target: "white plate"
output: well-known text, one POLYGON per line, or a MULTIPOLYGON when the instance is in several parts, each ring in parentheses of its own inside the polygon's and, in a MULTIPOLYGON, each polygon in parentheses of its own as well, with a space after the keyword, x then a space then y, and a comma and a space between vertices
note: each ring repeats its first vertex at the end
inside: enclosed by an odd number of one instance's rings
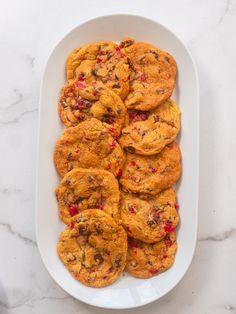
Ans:
POLYGON ((198 191, 198 114, 199 107, 198 100, 198 85, 196 69, 192 58, 188 50, 180 40, 170 31, 158 23, 142 17, 127 15, 114 15, 93 19, 75 28, 60 41, 49 58, 44 75, 42 85, 40 107, 39 142, 37 177, 36 230, 38 247, 43 261, 48 271, 57 283, 73 297, 86 303, 100 307, 118 309, 134 308, 151 302, 158 299, 167 293, 179 282, 186 272, 191 262, 195 248, 197 229, 198 191), (182 160, 183 166, 182 177, 177 187, 181 221, 177 231, 178 249, 174 265, 171 269, 156 277, 147 280, 137 279, 127 275, 123 276, 115 283, 109 287, 96 289, 87 287, 81 284, 73 278, 57 257, 56 246, 59 235, 64 226, 58 219, 57 204, 54 193, 55 188, 58 184, 59 180, 53 164, 53 155, 55 143, 63 130, 57 112, 57 102, 60 89, 65 83, 65 62, 68 55, 73 49, 89 42, 108 40, 119 41, 126 36, 134 37, 138 41, 143 41, 151 43, 171 53, 177 62, 178 70, 177 82, 173 98, 179 103, 182 113, 182 128, 179 140, 182 152, 182 160))

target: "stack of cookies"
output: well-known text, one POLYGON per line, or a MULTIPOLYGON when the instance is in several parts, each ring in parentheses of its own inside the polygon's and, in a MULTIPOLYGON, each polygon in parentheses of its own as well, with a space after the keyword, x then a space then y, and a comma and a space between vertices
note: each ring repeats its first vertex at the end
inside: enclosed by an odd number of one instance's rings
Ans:
POLYGON ((126 38, 119 45, 112 42, 101 42, 89 44, 73 51, 67 59, 66 70, 68 83, 61 90, 58 107, 59 116, 66 128, 56 144, 54 162, 61 181, 56 191, 60 219, 67 225, 59 238, 57 249, 60 259, 75 278, 84 284, 93 287, 104 287, 114 282, 125 269, 132 275, 139 278, 150 278, 166 270, 173 264, 177 246, 174 230, 179 221, 178 208, 175 192, 172 187, 181 175, 181 155, 179 147, 175 140, 180 129, 180 111, 176 103, 170 99, 175 85, 176 71, 176 63, 170 54, 147 43, 137 43, 132 39, 126 38))

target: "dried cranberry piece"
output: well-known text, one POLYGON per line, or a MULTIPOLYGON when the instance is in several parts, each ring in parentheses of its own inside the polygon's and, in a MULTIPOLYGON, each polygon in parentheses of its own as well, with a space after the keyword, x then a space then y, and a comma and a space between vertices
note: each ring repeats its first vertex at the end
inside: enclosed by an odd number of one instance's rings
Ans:
POLYGON ((74 223, 72 222, 71 221, 68 225, 69 228, 72 229, 74 228, 74 223))
POLYGON ((86 79, 81 75, 79 75, 77 79, 79 81, 84 81, 86 79))
POLYGON ((156 222, 157 221, 160 219, 160 213, 157 211, 156 210, 153 214, 153 218, 156 222))
POLYGON ((121 177, 123 173, 122 169, 119 169, 117 174, 117 178, 120 178, 121 177))
POLYGON ((170 247, 173 243, 168 234, 166 235, 164 240, 167 247, 170 247))
POLYGON ((128 239, 128 244, 129 248, 138 248, 139 246, 138 242, 135 240, 131 238, 128 239))
POLYGON ((143 121, 147 120, 147 119, 149 115, 149 111, 145 111, 133 110, 134 111, 129 111, 128 116, 129 114, 129 123, 139 121, 143 121))
POLYGON ((140 80, 143 82, 145 82, 147 78, 145 74, 143 74, 140 76, 140 80))
POLYGON ((130 163, 130 166, 136 166, 137 164, 133 159, 130 163))
POLYGON ((154 175, 157 171, 157 169, 152 167, 150 167, 150 170, 154 175))
POLYGON ((77 213, 78 215, 78 208, 76 204, 71 204, 69 208, 69 212, 72 217, 76 215, 77 213))
POLYGON ((171 224, 167 223, 166 224, 164 227, 165 232, 171 233, 174 232, 174 229, 171 224))
POLYGON ((158 273, 158 270, 154 268, 150 270, 150 273, 153 275, 158 273))
POLYGON ((116 47, 115 49, 117 54, 118 54, 122 59, 125 55, 121 52, 120 47, 116 47))
POLYGON ((82 89, 86 88, 86 85, 80 82, 80 81, 76 81, 78 82, 75 82, 75 87, 80 88, 78 89, 82 89))
POLYGON ((113 266, 112 268, 111 266, 108 270, 108 274, 112 273, 114 270, 113 266))
POLYGON ((137 209, 135 208, 136 207, 131 204, 130 205, 129 203, 128 208, 131 213, 136 213, 137 211, 137 209))
POLYGON ((100 64, 104 62, 104 60, 102 58, 98 57, 97 59, 97 63, 100 64))
POLYGON ((99 210, 103 210, 104 206, 104 202, 101 201, 96 204, 96 208, 101 209, 99 210))
POLYGON ((113 149, 116 147, 116 141, 114 139, 110 145, 110 148, 113 149))

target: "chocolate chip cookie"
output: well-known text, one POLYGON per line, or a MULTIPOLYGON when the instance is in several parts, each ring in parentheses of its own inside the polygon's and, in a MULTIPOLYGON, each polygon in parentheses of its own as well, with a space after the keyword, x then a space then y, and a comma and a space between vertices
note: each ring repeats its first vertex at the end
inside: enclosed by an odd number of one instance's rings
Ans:
POLYGON ((117 225, 112 218, 101 210, 91 209, 82 212, 76 216, 73 217, 69 225, 61 234, 58 242, 57 249, 58 254, 62 262, 75 278, 85 285, 92 287, 104 287, 109 285, 116 281, 124 269, 126 261, 127 247, 127 239, 126 234, 122 226, 117 225))
POLYGON ((125 46, 121 50, 128 58, 131 70, 130 85, 130 92, 125 100, 125 104, 128 109, 133 109, 145 111, 150 110, 155 108, 169 98, 172 94, 175 85, 176 71, 176 64, 174 58, 168 53, 149 44, 140 42, 135 43, 131 40, 124 44, 121 41, 121 46, 125 46))
POLYGON ((151 155, 159 153, 166 145, 174 141, 178 134, 180 129, 180 112, 178 107, 175 102, 169 99, 155 109, 149 112, 143 112, 132 110, 129 113, 129 125, 122 130, 122 135, 119 140, 120 145, 125 149, 123 150, 131 151, 137 154, 144 155, 151 155))
POLYGON ((120 196, 118 182, 112 173, 105 170, 97 169, 93 169, 75 168, 69 172, 64 176, 56 190, 56 196, 58 201, 60 218, 67 224, 68 224, 73 216, 84 210, 94 208, 101 209, 112 217, 116 222, 120 222, 119 202, 120 196))
POLYGON ((76 82, 69 83, 62 89, 59 100, 58 110, 61 121, 68 127, 77 125, 80 123, 93 117, 105 123, 113 136, 119 136, 121 129, 124 125, 126 114, 126 108, 119 96, 100 82, 95 82, 88 84, 79 84, 76 82))
POLYGON ((176 209, 176 196, 174 190, 171 188, 165 190, 154 196, 144 200, 138 196, 134 194, 122 193, 121 212, 121 217, 123 225, 128 235, 129 236, 147 243, 152 243, 157 242, 164 238, 167 233, 174 231, 174 227, 176 227, 179 221, 179 217, 178 213, 176 209))
POLYGON ((54 154, 54 163, 59 175, 63 177, 66 173, 75 168, 99 168, 107 170, 111 172, 116 176, 119 177, 125 160, 125 156, 119 145, 110 134, 105 124, 96 119, 92 118, 92 119, 85 121, 74 127, 70 127, 65 130, 57 142, 54 154))
POLYGON ((137 193, 151 195, 155 195, 161 191, 170 187, 179 179, 181 171, 181 162, 180 164, 181 155, 179 147, 174 141, 173 143, 169 144, 159 153, 155 155, 149 156, 144 156, 128 153, 120 182, 122 184, 123 190, 133 193, 137 193))
POLYGON ((116 43, 110 42, 98 42, 96 43, 92 43, 75 50, 69 55, 66 68, 67 72, 67 77, 69 81, 74 80, 82 84, 85 82, 100 81, 117 94, 123 99, 127 96, 129 89, 129 81, 130 69, 127 58, 121 51, 120 47, 116 43))

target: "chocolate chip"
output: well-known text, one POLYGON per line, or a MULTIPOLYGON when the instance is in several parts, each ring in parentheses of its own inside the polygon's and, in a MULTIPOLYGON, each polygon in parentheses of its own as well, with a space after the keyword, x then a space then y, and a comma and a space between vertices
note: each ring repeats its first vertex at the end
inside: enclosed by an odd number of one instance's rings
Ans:
POLYGON ((118 88, 122 87, 121 86, 118 82, 116 85, 115 83, 112 87, 113 89, 118 88))
POLYGON ((77 204, 83 201, 84 198, 79 196, 79 197, 76 198, 76 202, 77 204))
POLYGON ((118 269, 121 265, 121 257, 116 257, 115 262, 116 269, 117 267, 118 269))
POLYGON ((98 69, 94 69, 90 72, 95 76, 98 76, 98 69))
POLYGON ((122 40, 120 44, 120 48, 125 48, 133 44, 134 42, 134 40, 130 38, 128 38, 123 40, 122 40))
POLYGON ((115 120, 112 116, 108 115, 104 115, 101 120, 101 121, 106 123, 108 124, 112 124, 116 121, 115 120))
POLYGON ((157 61, 159 58, 159 57, 156 51, 151 51, 151 52, 157 61))
POLYGON ((80 235, 87 235, 88 233, 87 228, 84 226, 79 226, 79 227, 78 231, 80 235))
POLYGON ((62 101, 61 104, 62 107, 65 108, 67 107, 67 103, 64 101, 62 101))
POLYGON ((159 116, 153 116, 154 122, 159 122, 159 116))
POLYGON ((166 57, 164 58, 166 62, 170 63, 170 61, 169 57, 166 57))
POLYGON ((102 81, 103 83, 107 83, 108 81, 108 79, 104 77, 103 76, 102 81))
POLYGON ((131 146, 128 146, 124 148, 125 150, 126 151, 132 154, 136 153, 135 152, 135 148, 131 146))
POLYGON ((147 130, 143 130, 142 132, 141 130, 141 136, 144 137, 146 135, 148 131, 147 130))
POLYGON ((90 184, 94 179, 94 177, 92 176, 88 176, 88 180, 90 184))
POLYGON ((97 234, 102 234, 103 232, 103 230, 101 226, 100 225, 96 225, 95 227, 97 234))
POLYGON ((101 264, 104 260, 101 254, 100 253, 96 253, 94 256, 94 259, 96 263, 101 264))
POLYGON ((73 157, 72 153, 69 153, 67 156, 67 160, 70 161, 74 160, 73 159, 73 157))
POLYGON ((156 225, 156 220, 154 219, 150 219, 152 220, 148 220, 147 223, 151 228, 153 225, 156 225))

